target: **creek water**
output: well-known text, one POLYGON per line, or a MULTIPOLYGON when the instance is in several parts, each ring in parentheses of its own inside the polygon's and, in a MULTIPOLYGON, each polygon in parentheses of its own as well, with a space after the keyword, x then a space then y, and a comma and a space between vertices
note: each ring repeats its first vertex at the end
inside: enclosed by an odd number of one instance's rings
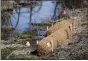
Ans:
MULTIPOLYGON (((42 1, 42 6, 39 12, 38 12, 34 14, 33 13, 32 19, 32 23, 39 23, 49 20, 51 20, 52 15, 53 17, 55 5, 55 4, 51 2, 53 1, 42 1)), ((23 31, 27 28, 29 27, 29 19, 30 13, 27 12, 31 10, 28 8, 21 8, 21 10, 19 22, 17 26, 17 29, 21 31, 23 31), (24 14, 24 12, 25 12, 25 13, 24 14)), ((13 16, 11 18, 13 26, 15 26, 17 22, 18 15, 14 9, 13 11, 13 16)), ((39 5, 38 7, 37 5, 34 9, 35 11, 38 10, 39 5)), ((56 15, 60 14, 59 13, 58 9, 56 15)), ((60 6, 59 7, 60 9, 60 6)))

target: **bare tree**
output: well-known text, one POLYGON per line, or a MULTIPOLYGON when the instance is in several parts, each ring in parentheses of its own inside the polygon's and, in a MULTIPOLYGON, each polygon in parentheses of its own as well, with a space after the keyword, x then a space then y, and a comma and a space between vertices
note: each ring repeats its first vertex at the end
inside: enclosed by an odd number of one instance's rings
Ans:
POLYGON ((54 13, 52 17, 53 20, 57 19, 56 18, 56 14, 58 5, 58 1, 56 1, 55 4, 54 13))
POLYGON ((30 9, 30 12, 29 13, 30 13, 30 16, 29 16, 29 26, 31 29, 32 17, 34 14, 39 12, 42 6, 42 2, 39 1, 39 2, 35 1, 33 2, 32 0, 29 9, 30 9), (36 7, 40 4, 39 8, 38 8, 38 10, 36 11, 33 9, 36 7), (34 2, 37 2, 37 4, 35 4, 34 2), (40 2, 40 3, 39 2, 40 2))
POLYGON ((20 14, 21 8, 18 8, 17 15, 18 13, 18 17, 17 22, 15 26, 15 30, 17 28, 20 18, 20 14))

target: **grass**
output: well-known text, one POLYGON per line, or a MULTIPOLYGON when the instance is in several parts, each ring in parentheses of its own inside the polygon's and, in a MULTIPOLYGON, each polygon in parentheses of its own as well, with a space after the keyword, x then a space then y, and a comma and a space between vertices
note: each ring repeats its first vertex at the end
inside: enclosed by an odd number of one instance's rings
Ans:
POLYGON ((9 58, 11 60, 37 60, 41 59, 37 56, 36 56, 29 54, 23 54, 25 55, 21 54, 17 55, 12 54, 9 58))
POLYGON ((28 53, 28 54, 19 54, 19 55, 16 55, 11 52, 15 51, 15 50, 23 50, 23 49, 26 49, 24 47, 8 47, 1 50, 1 58, 2 60, 37 60, 40 59, 39 57, 28 53), (10 54, 12 54, 10 55, 10 54), (8 56, 9 56, 9 57, 8 56), (8 57, 8 58, 7 58, 8 57))
POLYGON ((1 49, 1 59, 4 60, 5 60, 8 55, 14 50, 16 50, 14 48, 10 48, 6 47, 8 48, 1 49))

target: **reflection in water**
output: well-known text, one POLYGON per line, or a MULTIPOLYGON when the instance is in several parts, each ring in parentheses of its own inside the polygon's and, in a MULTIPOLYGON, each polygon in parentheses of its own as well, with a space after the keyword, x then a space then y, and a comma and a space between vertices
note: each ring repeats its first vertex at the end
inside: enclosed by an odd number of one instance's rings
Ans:
MULTIPOLYGON (((43 3, 41 8, 40 11, 34 14, 33 14, 33 16, 32 16, 32 21, 34 23, 35 22, 36 23, 44 22, 45 20, 51 20, 51 17, 52 17, 54 11, 55 5, 54 3, 52 3, 52 1, 43 1, 43 3)), ((29 8, 21 8, 21 13, 20 13, 19 23, 17 27, 17 29, 23 31, 25 30, 25 28, 28 28, 29 27, 29 15, 31 14, 29 13, 29 8)), ((14 14, 14 17, 12 16, 11 20, 12 20, 13 26, 15 26, 16 25, 17 19, 18 18, 18 14, 17 14, 14 9, 13 14, 14 14), (15 18, 14 18, 15 17, 15 18)), ((36 6, 34 9, 36 11, 38 9, 38 6, 36 6)), ((58 14, 58 12, 57 13, 58 14)), ((60 8, 60 7, 59 8, 60 8)))

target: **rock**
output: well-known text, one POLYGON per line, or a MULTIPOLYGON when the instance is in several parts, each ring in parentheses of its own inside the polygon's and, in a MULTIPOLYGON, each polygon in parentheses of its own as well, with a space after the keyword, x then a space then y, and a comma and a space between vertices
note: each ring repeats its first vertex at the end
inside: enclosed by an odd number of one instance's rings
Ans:
POLYGON ((28 40, 26 43, 27 48, 28 47, 30 47, 30 42, 28 40))

